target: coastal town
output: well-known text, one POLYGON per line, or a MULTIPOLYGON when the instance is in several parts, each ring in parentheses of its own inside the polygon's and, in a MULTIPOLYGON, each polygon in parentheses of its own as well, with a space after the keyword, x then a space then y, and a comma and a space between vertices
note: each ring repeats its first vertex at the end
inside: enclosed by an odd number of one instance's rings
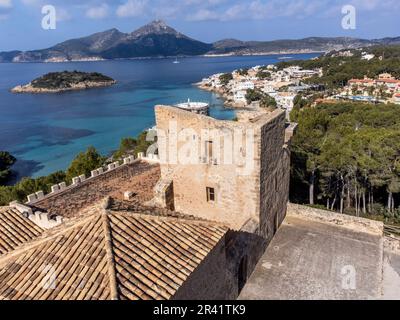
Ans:
MULTIPOLYGON (((231 73, 219 73, 203 79, 198 85, 202 89, 213 91, 222 95, 226 102, 227 106, 236 108, 265 106, 271 108, 277 107, 286 111, 287 119, 293 109, 296 97, 300 94, 307 96, 316 95, 315 103, 343 100, 378 103, 389 103, 400 104, 400 80, 388 73, 381 73, 375 78, 369 78, 365 75, 363 79, 350 79, 344 86, 333 91, 327 91, 324 84, 307 83, 307 79, 313 77, 318 79, 323 76, 322 68, 308 70, 296 65, 280 69, 275 65, 267 65, 265 66, 255 66, 251 68, 235 70, 231 73), (267 101, 267 105, 262 104, 264 97, 270 97, 267 101)), ((370 60, 374 56, 368 55, 363 55, 362 59, 370 60)))
POLYGON ((286 110, 287 117, 289 118, 289 114, 293 108, 293 102, 298 92, 310 89, 320 89, 319 87, 305 84, 301 81, 313 76, 322 74, 322 69, 314 70, 304 70, 299 67, 289 67, 278 71, 276 65, 268 65, 266 66, 256 66, 249 69, 234 70, 231 74, 216 74, 204 79, 198 84, 200 88, 217 92, 223 96, 226 101, 227 106, 236 107, 245 107, 251 104, 254 106, 254 102, 259 103, 260 100, 252 101, 250 95, 255 92, 259 92, 258 98, 261 99, 265 95, 272 97, 276 102, 276 106, 282 109, 286 110))
MULTIPOLYGON (((169 2, 148 0, 120 0, 118 4, 109 2, 102 4, 62 4, 72 17, 55 16, 62 24, 51 31, 57 39, 70 39, 53 45, 34 28, 20 39, 5 34, 0 53, 0 225, 0 300, 71 300, 134 301, 134 314, 140 311, 140 300, 154 300, 147 311, 157 318, 228 317, 255 318, 252 300, 400 300, 400 37, 392 37, 384 20, 390 16, 395 22, 399 12, 384 11, 383 30, 367 33, 365 21, 356 26, 361 29, 348 34, 343 25, 333 29, 320 17, 325 5, 289 0, 284 2, 257 0, 230 7, 229 1, 182 1, 182 9, 169 2), (165 14, 182 30, 183 34, 159 19, 165 14), (317 8, 311 35, 305 20, 317 8), (137 28, 137 24, 153 15, 158 19, 137 28), (72 8, 86 11, 85 17, 73 14, 72 8), (359 33, 376 39, 351 38, 359 33), (97 33, 83 34, 96 28, 97 33)), ((13 0, 6 0, 6 11, 0 0, 0 22, 10 29, 23 20, 8 24, 6 16, 18 9, 13 0)), ((357 20, 367 17, 357 5, 357 20)), ((373 0, 368 6, 380 6, 373 0)), ((25 30, 30 24, 19 23, 25 30)), ((17 35, 27 30, 12 31, 17 35)))

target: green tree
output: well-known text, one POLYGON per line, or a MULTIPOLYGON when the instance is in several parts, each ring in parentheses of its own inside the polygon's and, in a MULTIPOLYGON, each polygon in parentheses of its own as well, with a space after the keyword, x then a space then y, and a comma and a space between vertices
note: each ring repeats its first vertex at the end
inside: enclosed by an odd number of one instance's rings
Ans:
POLYGON ((268 79, 272 78, 271 77, 271 73, 267 71, 266 71, 261 70, 257 72, 256 77, 261 80, 268 79))
POLYGON ((0 151, 0 184, 2 184, 6 182, 10 175, 11 171, 10 169, 15 162, 16 162, 16 158, 13 156, 8 152, 4 151, 0 151))
POLYGON ((247 76, 248 74, 248 70, 247 68, 243 68, 241 69, 240 69, 237 71, 239 75, 243 76, 247 76))
POLYGON ((233 80, 233 76, 232 73, 227 73, 220 75, 219 79, 222 85, 226 86, 229 82, 229 81, 233 80))
POLYGON ((274 98, 267 94, 266 94, 261 98, 260 103, 260 107, 264 108, 275 109, 277 108, 277 103, 275 99, 274 98))
POLYGON ((126 155, 133 154, 138 143, 136 139, 131 137, 127 137, 129 138, 125 138, 121 139, 120 145, 118 150, 114 153, 114 158, 119 159, 120 159, 126 155))
POLYGON ((75 177, 84 174, 87 176, 90 176, 91 171, 103 165, 106 159, 98 153, 94 147, 90 147, 84 152, 79 153, 76 157, 71 163, 69 167, 66 172, 66 177, 68 181, 71 181, 73 177, 75 177))
POLYGON ((245 96, 247 103, 250 104, 251 102, 258 101, 259 101, 266 95, 258 89, 248 89, 245 96))
POLYGON ((384 218, 400 222, 397 217, 398 197, 400 193, 400 130, 400 121, 399 106, 387 104, 376 105, 360 103, 337 103, 335 104, 323 104, 316 107, 299 109, 296 120, 299 124, 297 132, 293 138, 292 149, 292 175, 291 198, 301 202, 306 202, 322 205, 321 201, 329 209, 351 214, 360 215, 377 214, 382 215, 379 205, 386 206, 384 213, 384 218), (307 184, 309 188, 308 198, 303 191, 307 184))
POLYGON ((143 131, 137 138, 137 144, 134 151, 136 155, 141 152, 145 153, 146 154, 148 149, 155 141, 147 141, 147 131, 143 131))

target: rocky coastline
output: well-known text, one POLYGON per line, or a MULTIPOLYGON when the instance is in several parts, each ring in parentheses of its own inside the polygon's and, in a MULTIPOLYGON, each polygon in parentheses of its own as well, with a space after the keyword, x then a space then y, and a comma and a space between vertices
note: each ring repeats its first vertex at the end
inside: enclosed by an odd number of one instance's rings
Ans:
POLYGON ((221 89, 214 88, 210 86, 204 85, 204 84, 200 82, 195 84, 199 89, 215 93, 219 95, 222 99, 223 99, 225 108, 244 109, 251 108, 245 104, 241 103, 235 103, 232 98, 232 95, 228 94, 225 90, 221 88, 221 89))
POLYGON ((97 82, 89 81, 71 85, 70 87, 53 89, 49 88, 44 88, 34 87, 31 83, 24 85, 19 85, 11 89, 11 93, 58 93, 62 92, 80 90, 84 90, 92 88, 97 88, 111 86, 117 83, 115 79, 111 81, 97 82))
POLYGON ((66 71, 60 72, 49 73, 41 77, 36 79, 25 85, 19 85, 11 89, 11 93, 57 93, 69 91, 80 90, 110 86, 115 84, 116 80, 99 73, 90 73, 75 71, 66 71))

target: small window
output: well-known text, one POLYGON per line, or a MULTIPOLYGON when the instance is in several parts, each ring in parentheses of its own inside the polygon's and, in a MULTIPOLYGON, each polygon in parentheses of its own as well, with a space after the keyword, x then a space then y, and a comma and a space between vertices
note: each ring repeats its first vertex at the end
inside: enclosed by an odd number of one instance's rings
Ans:
POLYGON ((208 187, 206 188, 207 196, 207 201, 210 202, 215 202, 215 189, 213 188, 208 187))
POLYGON ((209 160, 210 159, 213 157, 213 142, 211 141, 206 141, 206 156, 209 160))

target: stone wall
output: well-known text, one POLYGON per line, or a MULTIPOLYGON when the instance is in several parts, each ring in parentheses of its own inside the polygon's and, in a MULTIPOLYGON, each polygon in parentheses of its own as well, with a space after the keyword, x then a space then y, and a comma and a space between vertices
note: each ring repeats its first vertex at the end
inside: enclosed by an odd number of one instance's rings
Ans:
POLYGON ((214 248, 178 290, 172 299, 177 300, 233 300, 237 298, 240 292, 239 283, 239 274, 241 271, 241 264, 244 260, 246 272, 242 279, 246 281, 250 276, 266 247, 266 240, 254 234, 240 231, 230 231, 225 236, 214 248))
POLYGON ((383 233, 384 226, 383 222, 373 220, 359 217, 342 214, 336 212, 319 209, 307 206, 289 203, 287 207, 288 215, 294 216, 298 216, 304 219, 309 219, 317 222, 321 222, 335 225, 355 231, 368 233, 377 235, 382 237, 383 233))
POLYGON ((271 240, 273 236, 285 218, 289 192, 290 170, 290 152, 285 142, 285 114, 283 113, 262 126, 261 131, 261 154, 260 193, 260 234, 271 240))
POLYGON ((185 213, 216 221, 227 223, 232 229, 239 230, 248 219, 260 220, 260 215, 264 216, 261 220, 267 220, 266 215, 270 216, 279 211, 279 221, 283 220, 282 206, 287 202, 286 180, 283 184, 282 179, 289 179, 284 171, 287 167, 288 172, 286 155, 283 150, 285 135, 285 116, 283 111, 277 110, 271 113, 265 113, 245 122, 223 121, 165 106, 156 106, 156 116, 159 144, 170 146, 169 142, 175 134, 178 138, 175 154, 182 155, 181 150, 189 145, 188 149, 193 150, 193 146, 199 150, 195 161, 182 164, 181 158, 173 159, 173 153, 168 149, 159 151, 161 163, 161 174, 163 178, 172 180, 174 185, 175 205, 176 210, 185 213), (276 174, 280 175, 279 180, 283 185, 275 196, 268 196, 270 180, 274 180, 276 174), (214 202, 207 201, 206 187, 214 188, 216 192, 216 198, 214 202), (240 130, 244 134, 233 141, 234 146, 230 145, 225 138, 240 130), (210 160, 206 156, 206 141, 213 141, 213 156, 210 160), (229 148, 234 149, 233 156, 234 161, 226 161, 226 152, 229 148), (235 160, 235 152, 245 157, 243 162, 235 160), (247 143, 245 134, 254 138, 252 142, 247 143), (262 203, 264 212, 260 213, 260 207, 262 203), (264 188, 261 194, 260 187, 264 188))
POLYGON ((227 270, 227 263, 225 255, 225 238, 222 238, 221 240, 194 271, 186 280, 171 299, 172 300, 214 300, 235 299, 232 288, 232 281, 229 273, 227 270))

